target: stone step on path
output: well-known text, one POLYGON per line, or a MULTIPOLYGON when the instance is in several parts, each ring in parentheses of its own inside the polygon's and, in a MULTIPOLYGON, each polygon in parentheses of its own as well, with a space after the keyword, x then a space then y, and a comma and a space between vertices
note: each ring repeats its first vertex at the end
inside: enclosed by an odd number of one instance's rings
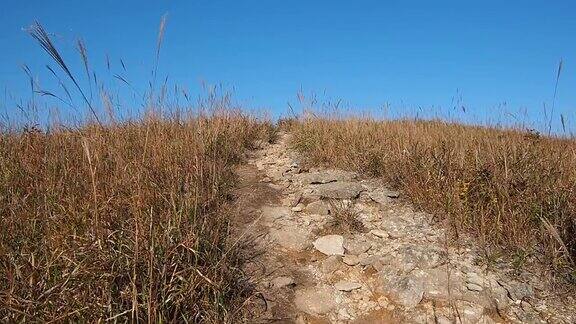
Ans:
POLYGON ((258 169, 264 182, 282 196, 278 204, 261 206, 258 222, 267 232, 266 240, 260 243, 263 251, 260 262, 265 269, 275 268, 259 287, 270 306, 262 317, 267 320, 300 323, 369 323, 392 322, 423 323, 575 323, 574 299, 565 299, 563 304, 551 298, 542 298, 534 288, 539 278, 521 282, 501 272, 491 271, 474 263, 477 258, 473 248, 456 250, 445 241, 447 236, 443 229, 432 224, 430 215, 415 211, 401 200, 401 194, 387 187, 376 179, 360 179, 357 174, 341 170, 313 169, 305 171, 300 167, 298 155, 288 148, 289 134, 282 134, 277 144, 263 145, 248 162, 258 169), (338 213, 355 216, 363 225, 363 231, 343 231, 333 226, 338 213))

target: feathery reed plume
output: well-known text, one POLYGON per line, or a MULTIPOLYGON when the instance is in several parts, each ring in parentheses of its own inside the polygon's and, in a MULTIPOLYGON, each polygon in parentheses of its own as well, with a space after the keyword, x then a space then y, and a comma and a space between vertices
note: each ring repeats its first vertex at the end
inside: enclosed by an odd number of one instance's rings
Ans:
POLYGON ((554 111, 558 85, 563 65, 563 59, 560 59, 558 66, 557 73, 554 90, 552 105, 550 113, 548 134, 549 135, 551 134, 552 122, 554 111))
POLYGON ((154 76, 156 76, 159 61, 160 51, 164 36, 165 29, 167 18, 167 14, 163 14, 161 18, 157 39, 156 54, 155 59, 154 76))
POLYGON ((88 57, 86 45, 82 39, 78 39, 77 42, 77 49, 81 57, 84 66, 87 79, 89 83, 90 96, 90 100, 92 100, 92 96, 93 96, 92 92, 91 79, 90 71, 88 61, 88 57))
POLYGON ((63 59, 58 51, 55 47, 50 38, 48 34, 40 23, 36 21, 28 30, 29 34, 37 41, 47 54, 49 54, 53 60, 57 63, 74 84, 80 93, 82 97, 88 106, 93 116, 98 124, 102 127, 102 124, 99 119, 97 115, 95 110, 82 89, 76 80, 63 59))

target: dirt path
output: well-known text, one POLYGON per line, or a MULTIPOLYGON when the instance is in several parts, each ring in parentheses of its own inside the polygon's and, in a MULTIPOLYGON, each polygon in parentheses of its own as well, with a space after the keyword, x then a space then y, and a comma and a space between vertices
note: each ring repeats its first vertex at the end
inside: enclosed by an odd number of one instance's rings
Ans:
POLYGON ((542 322, 575 323, 575 299, 564 298, 563 302, 550 297, 544 298, 546 292, 538 289, 538 278, 529 278, 522 282, 508 278, 503 271, 490 270, 477 264, 477 256, 472 249, 462 248, 456 249, 446 242, 446 236, 442 227, 433 225, 428 214, 413 211, 397 192, 389 190, 376 180, 361 180, 353 173, 335 170, 301 170, 296 154, 288 149, 289 134, 282 134, 279 141, 253 153, 248 165, 239 170, 242 186, 238 191, 244 198, 247 218, 239 226, 241 232, 258 238, 255 243, 261 254, 245 269, 257 280, 262 302, 253 322, 308 323, 472 323, 542 322))

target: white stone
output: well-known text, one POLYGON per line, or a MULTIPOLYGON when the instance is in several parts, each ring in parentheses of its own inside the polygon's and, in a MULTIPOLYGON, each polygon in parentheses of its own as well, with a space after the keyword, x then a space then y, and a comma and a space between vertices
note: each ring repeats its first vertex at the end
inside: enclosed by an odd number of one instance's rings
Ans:
POLYGON ((271 281, 271 285, 276 288, 282 288, 280 287, 290 286, 294 284, 295 284, 294 280, 292 277, 282 276, 280 277, 275 278, 271 281))
POLYGON ((327 255, 344 255, 344 249, 343 244, 344 240, 341 235, 327 235, 317 239, 313 244, 316 249, 321 252, 327 255))

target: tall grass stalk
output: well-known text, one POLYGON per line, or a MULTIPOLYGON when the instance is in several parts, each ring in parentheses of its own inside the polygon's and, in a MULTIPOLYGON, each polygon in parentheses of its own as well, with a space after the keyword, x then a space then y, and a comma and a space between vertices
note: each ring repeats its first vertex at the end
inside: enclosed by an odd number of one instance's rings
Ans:
POLYGON ((100 126, 103 126, 92 104, 88 99, 74 76, 70 70, 62 57, 59 52, 54 45, 50 38, 48 34, 40 23, 36 22, 30 27, 29 31, 30 35, 35 39, 48 55, 49 54, 52 58, 61 68, 73 83, 81 95, 84 101, 87 105, 96 121, 100 126))

